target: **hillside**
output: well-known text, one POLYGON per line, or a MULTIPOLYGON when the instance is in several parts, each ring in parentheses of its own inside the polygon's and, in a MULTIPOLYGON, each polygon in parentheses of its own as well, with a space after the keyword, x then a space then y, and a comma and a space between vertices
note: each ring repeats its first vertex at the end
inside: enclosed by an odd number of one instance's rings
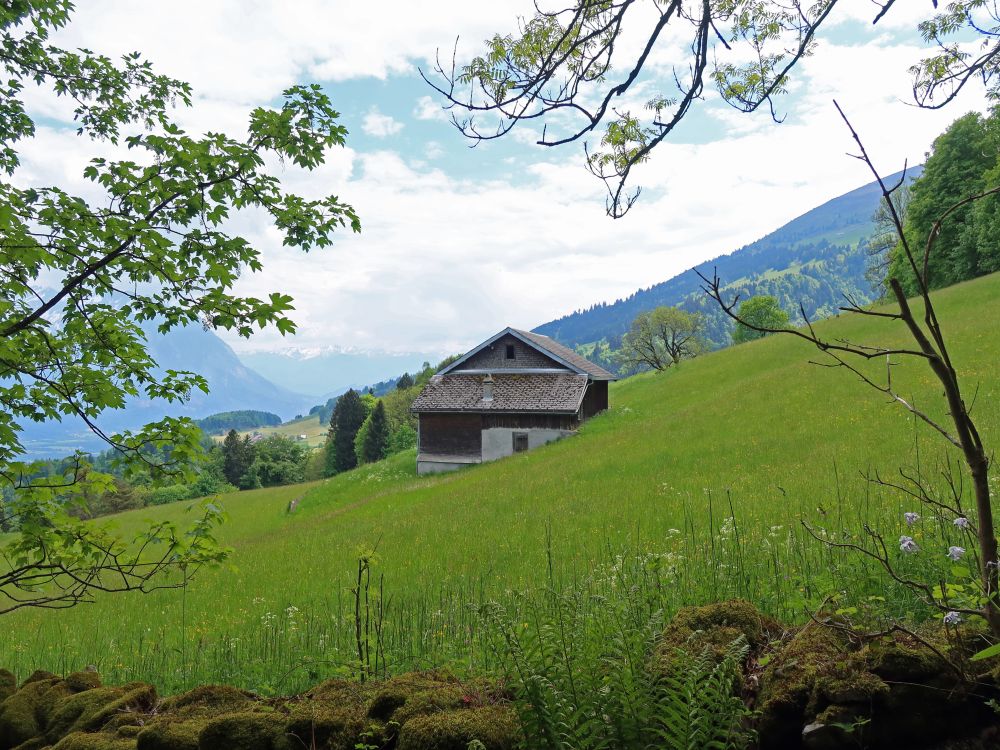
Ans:
MULTIPOLYGON (((745 297, 758 294, 773 295, 798 321, 800 301, 811 319, 834 314, 846 293, 863 303, 873 300, 873 291, 865 276, 865 241, 873 231, 871 218, 879 203, 880 191, 876 183, 871 183, 831 200, 794 219, 770 234, 731 253, 700 264, 699 269, 710 276, 714 267, 730 293, 745 297)), ((613 342, 626 332, 638 313, 663 305, 701 311, 708 316, 708 337, 718 345, 728 343, 729 320, 710 306, 701 290, 701 281, 693 268, 668 280, 610 304, 603 303, 541 325, 534 330, 573 347, 606 339, 613 342)), ((908 170, 910 180, 920 175, 922 167, 908 170)), ((898 173, 886 178, 890 184, 902 175, 898 173)))
MULTIPOLYGON (((934 476, 946 444, 843 371, 810 365, 820 355, 793 337, 772 337, 688 361, 664 374, 645 374, 614 384, 610 411, 586 423, 579 435, 528 453, 452 474, 417 478, 412 451, 315 484, 239 493, 223 498, 231 518, 224 530, 224 542, 236 548, 229 566, 201 573, 187 592, 161 591, 142 597, 105 597, 69 612, 22 612, 6 618, 0 642, 8 667, 25 674, 37 667, 67 671, 93 662, 108 681, 155 680, 167 690, 186 684, 228 682, 263 691, 293 691, 350 660, 354 626, 351 588, 357 584, 359 550, 375 548, 372 587, 385 593, 385 653, 394 669, 449 663, 468 670, 489 668, 490 651, 480 639, 477 605, 501 600, 517 613, 520 589, 592 577, 613 589, 625 566, 637 566, 669 613, 683 604, 742 596, 785 621, 800 622, 829 595, 880 605, 889 614, 913 614, 913 600, 860 560, 817 543, 803 529, 802 520, 835 534, 858 534, 864 522, 882 531, 890 541, 907 531, 901 516, 913 502, 867 488, 858 473, 871 468, 890 474, 912 463, 915 435, 924 471, 934 476), (290 515, 286 505, 298 497, 301 505, 290 515)), ((1000 446, 1000 371, 994 366, 1000 351, 997 329, 981 323, 1000 319, 1000 274, 938 292, 938 311, 967 394, 976 393, 978 423, 988 446, 1000 446)), ((877 319, 843 316, 819 323, 821 334, 883 344, 904 341, 904 331, 877 319)), ((943 415, 938 389, 925 369, 909 363, 894 370, 895 385, 933 415, 943 415)), ((929 520, 913 530, 931 560, 942 559, 957 530, 929 520)), ((115 519, 120 531, 136 530, 148 519, 183 520, 187 503, 123 514, 115 519)))

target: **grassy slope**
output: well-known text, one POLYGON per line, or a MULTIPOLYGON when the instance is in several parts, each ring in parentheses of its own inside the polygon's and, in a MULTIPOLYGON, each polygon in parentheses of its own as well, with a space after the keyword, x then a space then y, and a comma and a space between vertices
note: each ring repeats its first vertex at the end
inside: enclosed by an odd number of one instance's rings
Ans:
MULTIPOLYGON (((624 543, 651 550, 675 549, 684 559, 676 603, 743 593, 785 617, 802 617, 803 597, 827 587, 879 591, 880 583, 806 539, 798 523, 800 516, 833 528, 859 529, 861 517, 899 534, 900 502, 894 498, 867 505, 858 472, 872 465, 890 473, 911 460, 914 435, 919 433, 925 463, 942 453, 944 444, 844 371, 811 366, 818 355, 793 337, 774 337, 688 362, 670 373, 635 377, 613 386, 611 411, 588 422, 579 436, 509 459, 440 477, 414 477, 413 452, 316 484, 242 493, 224 499, 232 518, 224 530, 225 542, 236 547, 231 567, 202 573, 186 595, 186 649, 212 664, 196 676, 262 687, 264 677, 247 674, 246 660, 258 660, 265 673, 302 657, 334 658, 330 645, 351 584, 358 546, 379 543, 378 571, 397 601, 397 647, 428 660, 438 654, 422 633, 404 631, 427 626, 429 609, 458 613, 454 601, 528 586, 544 578, 546 528, 550 525, 556 570, 580 575, 624 543), (272 644, 267 619, 294 605, 295 632, 272 644), (718 531, 729 511, 727 492, 732 499, 740 538, 736 546, 718 531), (289 499, 305 495, 293 516, 284 513, 289 499), (238 646, 219 647, 221 633, 240 639, 238 646), (834 475, 835 462, 844 501, 838 504, 834 475), (421 643, 404 648, 407 637, 421 643)), ((181 649, 181 596, 175 591, 107 600, 65 613, 27 612, 5 618, 0 647, 16 668, 69 668, 92 662, 120 678, 158 674, 160 680, 182 682, 175 656, 181 649)), ((1000 275, 941 291, 939 311, 969 398, 978 386, 977 416, 988 445, 1000 444, 1000 374, 997 369, 1000 275)), ((820 323, 824 335, 882 344, 905 341, 899 326, 854 316, 820 323)), ((899 391, 940 417, 938 391, 926 370, 910 365, 894 373, 899 391)), ((123 530, 136 529, 143 519, 180 518, 180 504, 121 515, 116 521, 123 530)))
MULTIPOLYGON (((275 426, 267 426, 239 432, 240 435, 248 435, 254 432, 258 432, 266 436, 278 434, 294 439, 301 435, 306 435, 306 440, 302 442, 312 448, 324 445, 328 427, 319 423, 318 415, 311 415, 275 426)), ((214 436, 216 442, 223 442, 225 434, 214 436)))

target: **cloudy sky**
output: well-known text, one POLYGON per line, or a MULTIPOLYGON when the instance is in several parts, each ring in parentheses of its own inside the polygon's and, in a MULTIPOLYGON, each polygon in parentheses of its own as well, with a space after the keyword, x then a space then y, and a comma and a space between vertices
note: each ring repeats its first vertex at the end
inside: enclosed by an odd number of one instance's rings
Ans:
MULTIPOLYGON (((514 31, 516 17, 532 12, 531 0, 420 0, 293 0, 174 0, 168 3, 80 0, 75 17, 57 41, 113 55, 138 49, 164 72, 192 83, 196 96, 194 106, 175 115, 188 130, 244 133, 247 113, 256 106, 275 102, 282 89, 297 82, 319 82, 328 91, 350 132, 347 148, 332 151, 326 166, 310 174, 278 168, 288 185, 307 195, 337 194, 356 208, 364 224, 361 236, 343 235, 333 247, 307 255, 281 248, 277 233, 254 220, 240 227, 263 251, 265 272, 243 278, 240 290, 254 295, 280 289, 295 296, 300 332, 293 340, 266 333, 248 341, 226 337, 236 350, 337 347, 435 353, 461 351, 507 325, 530 328, 595 302, 611 301, 752 241, 816 205, 870 181, 862 164, 844 155, 852 145, 832 106, 834 96, 844 106, 885 174, 921 161, 934 136, 965 111, 985 108, 981 91, 971 91, 943 111, 922 111, 908 104, 909 67, 922 55, 915 22, 931 12, 931 0, 906 0, 874 29, 872 0, 847 0, 837 10, 815 55, 797 68, 791 93, 779 102, 784 124, 776 125, 765 112, 751 117, 727 108, 710 92, 685 124, 636 175, 645 192, 630 214, 618 222, 605 217, 603 187, 585 171, 580 143, 549 150, 533 144, 538 135, 527 128, 475 150, 449 123, 440 100, 417 75, 418 66, 427 69, 439 47, 449 57, 457 36, 459 58, 476 55, 487 36, 514 31)), ((80 186, 82 169, 96 148, 59 124, 60 105, 40 100, 34 104, 50 118, 26 153, 22 179, 80 186)), ((670 76, 670 63, 683 60, 683 47, 665 45, 657 51, 651 77, 624 105, 634 106, 670 76)))

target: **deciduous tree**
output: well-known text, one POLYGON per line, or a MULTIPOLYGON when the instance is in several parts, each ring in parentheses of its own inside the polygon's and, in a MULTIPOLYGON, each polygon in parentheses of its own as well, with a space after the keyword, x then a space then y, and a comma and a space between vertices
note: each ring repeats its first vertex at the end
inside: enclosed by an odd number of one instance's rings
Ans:
POLYGON ((789 316, 780 306, 776 298, 768 295, 760 295, 752 297, 741 304, 738 313, 738 319, 732 334, 732 343, 737 344, 761 338, 771 330, 782 329, 788 324, 789 316))
POLYGON ((703 351, 707 345, 700 335, 704 327, 703 315, 692 313, 673 307, 661 306, 637 316, 628 332, 623 338, 618 357, 627 368, 646 367, 661 371, 679 363, 683 359, 692 358, 703 351))
POLYGON ((20 532, 5 552, 12 564, 0 576, 0 613, 27 606, 62 607, 87 599, 96 591, 144 590, 159 583, 158 573, 170 567, 184 574, 171 580, 177 586, 200 566, 222 557, 211 533, 221 511, 209 503, 197 525, 187 533, 164 522, 145 531, 130 546, 107 531, 72 519, 66 511, 78 498, 111 486, 110 476, 88 470, 80 458, 65 475, 39 478, 31 464, 22 460, 21 430, 26 421, 77 419, 114 448, 121 464, 185 480, 200 452, 199 431, 190 419, 168 417, 134 431, 110 434, 99 426, 103 411, 123 407, 130 396, 177 402, 208 386, 196 373, 169 370, 159 375, 140 324, 154 321, 160 334, 189 323, 230 330, 244 336, 271 324, 284 334, 293 331, 291 298, 277 291, 263 299, 236 294, 233 289, 243 270, 262 270, 259 248, 228 230, 227 219, 245 209, 269 218, 287 245, 305 250, 329 245, 337 228, 360 229, 356 213, 335 196, 309 200, 285 191, 265 165, 270 157, 306 170, 321 165, 328 149, 343 144, 346 132, 328 98, 317 85, 287 88, 276 107, 260 107, 250 112, 246 138, 186 133, 171 119, 171 107, 191 103, 190 86, 158 73, 136 52, 116 61, 86 50, 63 50, 52 43, 50 33, 68 22, 72 6, 70 0, 20 0, 0 6, 0 170, 7 178, 0 180, 0 485, 14 492, 4 511, 20 532), (20 169, 19 146, 34 135, 35 127, 24 88, 42 86, 72 101, 80 138, 111 143, 115 156, 92 158, 82 174, 91 184, 83 195, 56 186, 36 185, 20 169))

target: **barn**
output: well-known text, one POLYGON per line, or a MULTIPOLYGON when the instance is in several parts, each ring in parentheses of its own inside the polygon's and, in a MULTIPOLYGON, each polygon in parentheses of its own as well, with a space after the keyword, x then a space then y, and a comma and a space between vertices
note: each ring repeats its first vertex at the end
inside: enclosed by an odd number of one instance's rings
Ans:
POLYGON ((547 336, 507 327, 437 373, 416 398, 411 408, 418 418, 418 442, 417 471, 421 474, 453 470, 462 466, 492 460, 530 449, 574 433, 583 421, 608 407, 608 384, 615 376, 547 336))

